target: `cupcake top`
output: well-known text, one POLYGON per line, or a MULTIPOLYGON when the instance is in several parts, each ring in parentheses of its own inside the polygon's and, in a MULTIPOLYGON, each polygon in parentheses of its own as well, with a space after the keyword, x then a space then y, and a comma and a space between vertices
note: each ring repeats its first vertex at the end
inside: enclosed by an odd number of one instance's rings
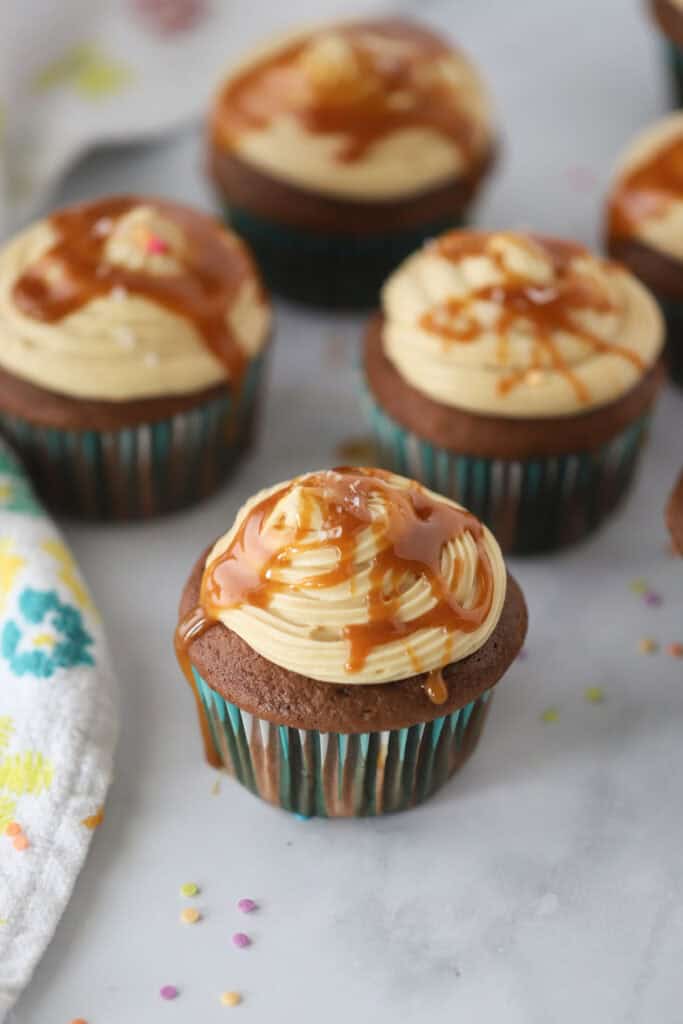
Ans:
POLYGON ((612 402, 631 389, 657 360, 662 349, 664 333, 661 315, 651 294, 622 266, 597 258, 581 245, 519 233, 452 231, 425 246, 406 260, 388 280, 382 292, 383 321, 382 340, 386 356, 410 385, 437 402, 470 412, 507 417, 555 417, 579 413, 612 402))
POLYGON ((666 117, 651 126, 634 141, 619 161, 608 202, 608 233, 611 238, 637 240, 671 257, 683 261, 683 113, 677 112, 666 117))
POLYGON ((323 27, 286 37, 247 59, 222 85, 214 103, 211 125, 212 144, 220 151, 232 153, 275 178, 300 187, 330 195, 361 200, 399 198, 464 175, 478 165, 491 146, 493 130, 489 97, 474 67, 450 43, 413 22, 394 18, 358 21, 323 27))
POLYGON ((0 368, 33 384, 70 397, 114 402, 195 393, 227 381, 237 387, 249 360, 261 350, 268 336, 270 312, 255 266, 244 244, 234 234, 219 227, 210 217, 168 201, 115 196, 60 211, 23 232, 0 251, 0 368))
POLYGON ((495 630, 505 601, 506 571, 501 552, 491 533, 467 510, 411 481, 381 470, 346 467, 308 474, 258 493, 241 509, 232 528, 214 545, 205 562, 199 609, 179 626, 178 643, 186 646, 213 622, 221 622, 266 659, 288 670, 322 682, 352 684, 386 683, 438 670, 479 650, 495 630))

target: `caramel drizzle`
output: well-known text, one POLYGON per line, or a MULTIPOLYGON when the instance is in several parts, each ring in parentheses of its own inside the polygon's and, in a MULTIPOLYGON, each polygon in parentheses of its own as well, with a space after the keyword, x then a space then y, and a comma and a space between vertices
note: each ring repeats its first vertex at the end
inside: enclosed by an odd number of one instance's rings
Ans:
POLYGON ((361 21, 333 27, 329 30, 349 44, 358 70, 358 85, 345 81, 338 84, 336 90, 315 90, 299 60, 316 36, 308 35, 252 64, 228 82, 218 100, 214 123, 215 134, 233 145, 244 133, 265 128, 278 114, 296 115, 309 133, 343 136, 343 142, 335 154, 340 163, 360 160, 374 144, 392 133, 413 128, 430 128, 456 143, 468 160, 475 155, 479 137, 477 125, 462 109, 453 86, 427 71, 436 60, 453 54, 453 48, 427 29, 398 18, 361 21), (373 45, 372 35, 407 44, 387 54, 382 53, 373 45))
POLYGON ((657 150, 650 159, 628 172, 617 184, 610 199, 608 217, 610 234, 616 237, 628 237, 636 230, 642 221, 663 215, 672 203, 683 200, 683 136, 679 136, 657 150))
MULTIPOLYGON (((181 666, 192 683, 188 646, 226 610, 246 605, 267 609, 275 595, 291 590, 291 585, 273 578, 275 571, 291 566, 294 554, 319 549, 333 541, 339 557, 332 570, 298 581, 296 590, 329 588, 353 579, 355 571, 354 556, 359 535, 369 526, 383 543, 371 561, 367 598, 368 622, 344 626, 343 635, 348 644, 347 672, 360 671, 374 649, 400 639, 408 644, 408 637, 422 629, 437 628, 447 632, 472 632, 481 626, 490 612, 493 598, 493 571, 485 548, 482 524, 468 512, 432 498, 416 483, 406 490, 391 483, 391 476, 380 470, 343 467, 294 480, 256 505, 240 526, 227 549, 205 567, 199 607, 181 622, 176 633, 176 649, 181 666), (456 601, 452 585, 441 573, 441 558, 444 546, 467 531, 474 537, 479 554, 474 604, 468 610, 456 601), (297 526, 287 531, 269 520, 276 505, 301 483, 309 493, 313 507, 323 510, 316 540, 311 541, 308 497, 297 526), (401 581, 414 574, 426 577, 435 600, 433 607, 408 623, 399 619, 401 581), (387 518, 379 521, 371 513, 371 498, 379 493, 384 497, 387 518)), ((444 653, 449 656, 453 645, 447 641, 444 653)))
POLYGON ((423 684, 423 688, 427 696, 432 703, 438 705, 444 704, 448 698, 449 694, 448 688, 443 677, 443 673, 441 669, 429 671, 423 684))
POLYGON ((209 218, 176 204, 156 199, 152 201, 127 196, 99 200, 55 213, 49 221, 57 237, 50 249, 17 279, 12 290, 13 301, 24 315, 48 323, 57 323, 95 298, 108 295, 116 288, 147 298, 192 322, 207 346, 224 365, 233 384, 239 387, 248 359, 227 322, 229 311, 245 281, 256 278, 249 256, 241 246, 228 244, 225 236, 209 218), (182 228, 185 242, 184 252, 172 255, 183 267, 183 273, 156 274, 108 262, 104 254, 111 228, 101 229, 146 202, 182 228), (62 273, 47 273, 56 266, 62 273))
POLYGON ((473 256, 487 255, 504 277, 502 282, 480 287, 463 298, 452 298, 422 314, 419 323, 422 328, 438 335, 447 343, 469 344, 479 339, 482 328, 478 320, 467 312, 468 307, 476 300, 492 302, 500 308, 501 313, 496 329, 498 333, 498 361, 503 366, 509 359, 509 331, 519 319, 531 322, 534 333, 530 367, 515 370, 500 379, 497 385, 498 392, 504 396, 521 384, 530 374, 543 368, 545 354, 554 371, 567 379, 582 405, 590 402, 590 393, 584 382, 576 375, 563 357, 553 337, 554 332, 565 331, 581 339, 593 352, 618 354, 641 370, 645 367, 643 359, 623 346, 608 342, 576 324, 573 315, 580 309, 603 313, 612 311, 614 307, 594 281, 572 272, 571 263, 575 258, 586 255, 586 250, 572 243, 530 236, 531 244, 541 247, 554 266, 556 282, 549 286, 530 284, 527 278, 514 273, 506 266, 502 253, 489 248, 490 235, 473 232, 455 232, 447 235, 436 244, 439 254, 454 262, 473 256))

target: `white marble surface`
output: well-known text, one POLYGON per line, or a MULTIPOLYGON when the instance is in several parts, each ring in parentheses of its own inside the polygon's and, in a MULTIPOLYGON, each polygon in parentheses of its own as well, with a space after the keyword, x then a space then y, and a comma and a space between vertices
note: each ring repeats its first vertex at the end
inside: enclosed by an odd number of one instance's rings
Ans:
MULTIPOLYGON (((358 323, 281 309, 270 396, 261 446, 221 495, 191 513, 161 523, 119 528, 69 527, 68 533, 107 621, 123 689, 123 733, 107 816, 54 942, 13 1016, 13 1024, 61 1024, 81 1015, 91 1024, 213 1023, 233 1012, 256 1024, 272 1021, 461 1021, 469 1024, 680 1023, 680 954, 683 947, 683 752, 683 660, 637 652, 640 637, 683 641, 683 570, 667 556, 661 509, 681 453, 682 395, 665 394, 637 490, 617 520, 591 542, 559 556, 514 564, 531 606, 529 657, 515 666, 499 690, 479 752, 459 777, 423 809, 382 820, 304 823, 262 804, 226 778, 213 796, 214 775, 202 762, 190 696, 173 660, 171 638, 179 589, 199 549, 226 526, 242 498, 264 483, 334 461, 337 440, 362 433, 350 366, 356 348, 358 323), (189 879, 201 883, 203 922, 192 928, 179 925, 179 885, 189 879), (628 587, 641 575, 664 597, 660 608, 648 608, 628 587), (220 1007, 218 994, 231 987, 244 993, 245 1005, 234 1011, 220 1007), (263 909, 246 919, 233 908, 243 894, 258 899, 263 909), (242 928, 254 937, 250 950, 234 950, 229 937, 242 928), (590 684, 605 688, 606 703, 592 707, 582 695, 590 684), (157 990, 167 982, 182 989, 176 1003, 162 1003, 157 990), (541 722, 540 714, 550 705, 560 711, 557 723, 541 722)), ((421 15, 456 34, 486 69, 494 87, 506 136, 505 159, 478 212, 482 225, 524 225, 596 241, 601 198, 611 162, 625 139, 665 105, 656 41, 636 0, 432 1, 421 4, 421 15)), ((197 134, 170 144, 94 156, 68 180, 59 201, 123 189, 157 192, 211 205, 201 177, 197 134)))

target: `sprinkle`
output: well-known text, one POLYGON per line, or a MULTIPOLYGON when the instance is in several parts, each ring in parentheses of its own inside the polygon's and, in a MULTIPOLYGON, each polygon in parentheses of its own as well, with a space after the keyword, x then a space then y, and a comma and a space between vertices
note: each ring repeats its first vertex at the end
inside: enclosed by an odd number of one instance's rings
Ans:
POLYGON ((639 649, 640 653, 645 654, 649 654, 654 653, 658 650, 658 646, 657 642, 650 638, 646 637, 640 640, 639 649))
POLYGON ((75 1018, 69 1023, 72 1024, 87 1024, 87 1021, 83 1018, 75 1018))
POLYGON ((304 822, 310 820, 312 816, 299 813, 295 813, 294 816, 296 820, 304 822))
POLYGON ((679 658, 683 657, 683 644, 676 642, 668 645, 666 649, 667 654, 673 657, 679 658))
POLYGON ((630 583, 630 587, 631 591, 637 594, 642 594, 646 592, 648 588, 646 581, 642 578, 637 578, 630 583))
POLYGON ((104 820, 104 808, 100 807, 94 814, 88 816, 81 821, 82 825, 91 830, 94 830, 101 826, 104 820))
POLYGON ((152 254, 160 254, 167 253, 170 248, 168 242, 156 235, 150 235, 146 241, 146 251, 152 254))
POLYGON ((587 701, 592 704, 599 704, 604 702, 605 698, 604 690, 602 688, 595 686, 587 688, 584 693, 584 696, 587 701))
POLYGON ((245 948, 251 945, 251 941, 248 935, 244 933, 239 932, 232 935, 232 941, 234 945, 238 948, 245 948))
POLYGON ((30 845, 28 838, 25 834, 21 833, 13 840, 13 845, 15 850, 22 852, 28 849, 30 845))
POLYGON ((226 991, 221 994, 220 1001, 223 1006, 230 1007, 236 1007, 242 1002, 242 998, 241 994, 235 991, 226 991))
POLYGON ((221 791, 221 780, 219 777, 214 783, 211 790, 211 796, 218 796, 221 791))
POLYGON ((196 883, 192 882, 188 882, 183 884, 180 889, 180 892, 182 896, 190 898, 198 895, 200 891, 199 887, 196 883))
POLYGON ((559 711, 553 707, 549 707, 543 711, 540 717, 543 722, 548 723, 556 723, 559 719, 559 711))
POLYGON ((179 991, 176 986, 172 985, 164 985, 160 990, 160 995, 162 999, 167 1000, 172 1000, 176 999, 179 995, 179 991))
POLYGON ((16 821, 12 821, 6 826, 5 835, 13 837, 21 834, 23 830, 20 824, 16 821))
POLYGON ((201 914, 196 908, 188 907, 181 912, 180 917, 181 922, 185 924, 197 924, 201 919, 201 914))
POLYGON ((124 286, 118 285, 111 289, 110 293, 110 297, 116 301, 123 301, 127 298, 128 294, 127 290, 124 286))
POLYGON ((249 898, 242 898, 238 901, 237 906, 240 911, 244 913, 249 913, 259 908, 257 904, 253 899, 249 898))
POLYGON ((661 595, 655 592, 651 591, 647 591, 643 596, 645 603, 649 606, 655 607, 661 605, 662 601, 661 595))

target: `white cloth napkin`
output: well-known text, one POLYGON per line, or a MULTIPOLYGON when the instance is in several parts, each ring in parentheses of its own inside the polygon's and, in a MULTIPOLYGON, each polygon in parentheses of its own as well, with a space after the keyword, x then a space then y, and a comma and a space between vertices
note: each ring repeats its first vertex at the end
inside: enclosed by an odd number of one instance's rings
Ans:
POLYGON ((51 938, 82 865, 95 830, 101 822, 105 797, 111 778, 118 719, 115 686, 102 624, 71 554, 55 526, 37 502, 21 466, 5 444, 0 441, 0 1023, 17 998, 51 938))
POLYGON ((144 139, 173 129, 205 113, 212 91, 229 64, 249 46, 268 35, 310 20, 367 10, 379 5, 338 0, 293 0, 292 4, 277 4, 267 0, 46 0, 0 0, 0 235, 15 229, 46 203, 56 182, 83 152, 98 144, 144 139))

